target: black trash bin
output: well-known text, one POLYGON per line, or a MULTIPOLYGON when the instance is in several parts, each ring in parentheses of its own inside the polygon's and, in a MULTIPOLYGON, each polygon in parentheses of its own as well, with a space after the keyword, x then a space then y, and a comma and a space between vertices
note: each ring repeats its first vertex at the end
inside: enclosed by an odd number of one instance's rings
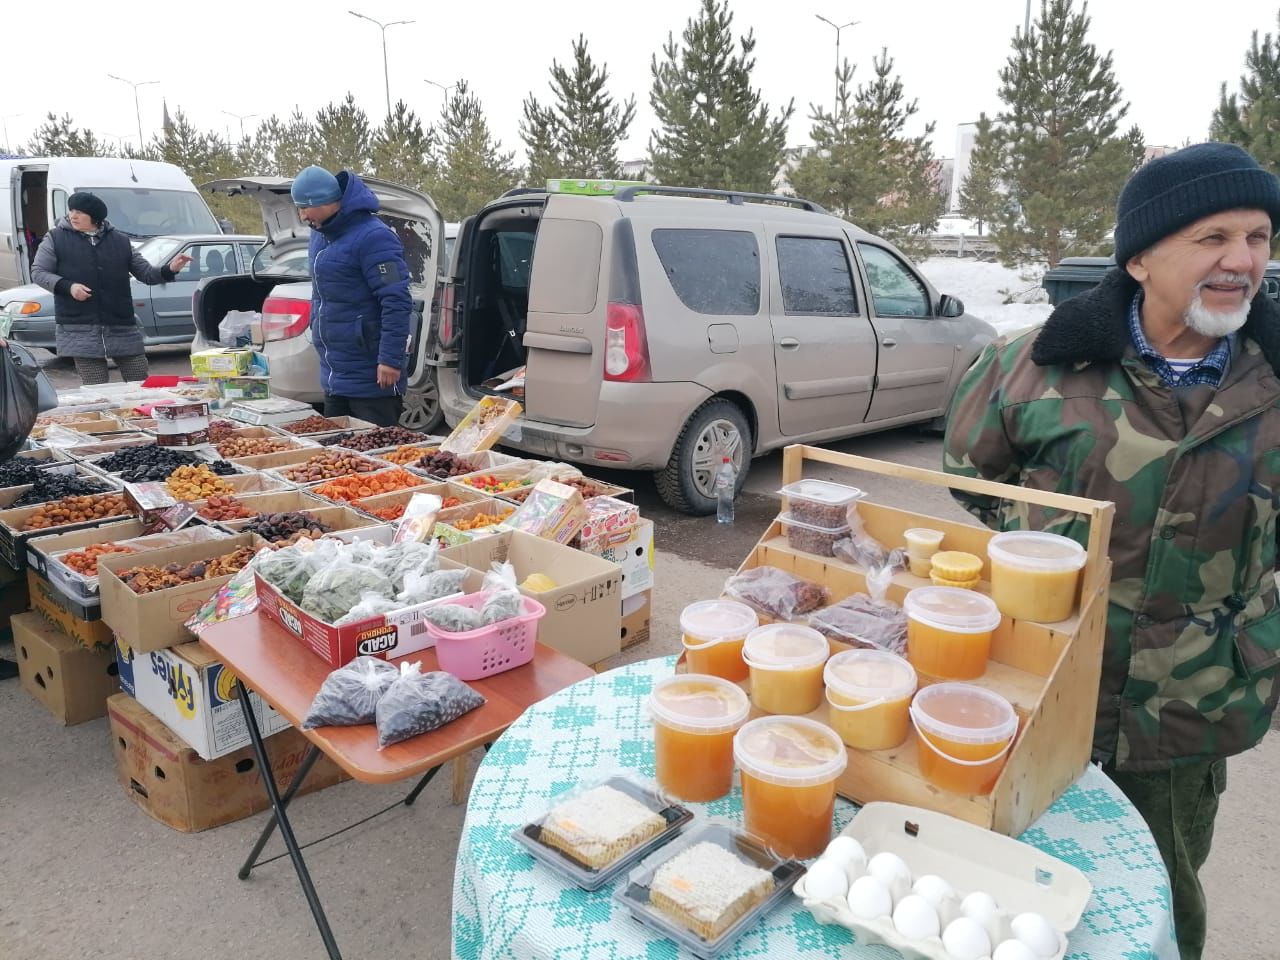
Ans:
MULTIPOLYGON (((1054 268, 1046 272, 1042 280, 1042 285, 1048 293, 1051 304, 1055 307, 1066 300, 1085 292, 1099 283, 1103 275, 1115 265, 1112 257, 1070 257, 1064 259, 1054 268)), ((1265 295, 1280 303, 1280 261, 1270 261, 1264 274, 1263 289, 1265 295)))

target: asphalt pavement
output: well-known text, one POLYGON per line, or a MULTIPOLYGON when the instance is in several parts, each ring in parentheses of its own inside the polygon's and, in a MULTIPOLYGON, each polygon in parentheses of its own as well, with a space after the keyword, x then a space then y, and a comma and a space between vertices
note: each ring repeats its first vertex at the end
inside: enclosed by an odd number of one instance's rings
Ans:
MULTIPOLYGON (((117 783, 106 719, 63 729, 14 680, 0 683, 0 956, 4 960, 77 960, 92 958, 163 960, 183 955, 308 960, 324 953, 288 861, 273 863, 242 883, 235 872, 266 814, 203 833, 184 836, 152 820, 136 807, 117 783)), ((308 851, 308 865, 346 957, 396 960, 448 958, 454 860, 465 807, 449 805, 447 777, 430 785, 414 807, 400 810, 308 851)), ((1207 956, 1229 960, 1276 956, 1274 908, 1280 889, 1280 808, 1280 735, 1274 734, 1262 746, 1232 761, 1212 855, 1203 875, 1211 907, 1207 956)), ((677 515, 660 503, 650 479, 622 473, 606 477, 635 487, 644 515, 656 521, 656 584, 650 640, 616 657, 615 664, 675 653, 680 646, 679 611, 688 602, 715 596, 776 514, 782 456, 774 454, 753 464, 733 525, 677 515)), ((300 838, 318 835, 396 800, 405 787, 373 787, 349 782, 297 800, 290 812, 300 838)), ((932 468, 940 463, 940 440, 911 429, 834 444, 845 452, 932 468)), ((855 480, 875 501, 964 522, 967 518, 942 490, 860 475, 855 480)), ((152 351, 153 372, 178 372, 186 368, 186 351, 152 351)), ((71 363, 53 358, 47 367, 60 387, 76 383, 71 363)), ((810 474, 839 479, 839 471, 824 468, 810 474)))

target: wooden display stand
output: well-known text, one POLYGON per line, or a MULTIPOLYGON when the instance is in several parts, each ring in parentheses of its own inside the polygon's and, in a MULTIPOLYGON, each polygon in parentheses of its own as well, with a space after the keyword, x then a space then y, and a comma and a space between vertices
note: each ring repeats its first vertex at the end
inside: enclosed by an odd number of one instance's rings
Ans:
MULTIPOLYGON (((1076 616, 1052 625, 1005 619, 994 636, 987 672, 974 683, 1002 694, 1016 708, 1020 728, 1001 776, 989 796, 961 796, 934 789, 919 772, 915 734, 897 749, 873 752, 849 749, 849 765, 838 783, 838 793, 856 802, 892 801, 936 810, 1008 835, 1018 836, 1080 776, 1090 760, 1108 602, 1111 564, 1107 554, 1114 504, 1028 489, 863 458, 808 446, 792 446, 785 449, 783 479, 786 484, 802 479, 806 460, 1081 514, 1089 519, 1089 539, 1076 616)), ((867 589, 862 568, 837 559, 823 558, 791 548, 776 520, 738 570, 770 565, 826 586, 833 602, 867 589)), ((980 591, 989 592, 990 570, 986 546, 995 532, 863 501, 856 507, 867 532, 890 549, 902 545, 906 528, 925 526, 945 532, 944 549, 967 551, 985 560, 980 591)), ((895 575, 887 599, 900 604, 908 591, 930 583, 905 571, 895 575)), ((825 704, 812 716, 825 723, 827 711, 825 704)), ((920 674, 921 687, 939 679, 920 674)), ((832 640, 833 649, 847 646, 832 640)))

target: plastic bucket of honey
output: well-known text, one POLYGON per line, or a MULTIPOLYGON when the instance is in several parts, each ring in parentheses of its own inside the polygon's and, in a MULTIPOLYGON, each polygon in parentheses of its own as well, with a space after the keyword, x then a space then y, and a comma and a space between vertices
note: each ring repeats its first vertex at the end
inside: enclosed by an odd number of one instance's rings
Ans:
POLYGON ((734 759, 734 735, 750 713, 750 704, 746 694, 735 684, 718 677, 708 675, 682 674, 663 679, 653 686, 648 705, 655 731, 656 778, 661 787, 673 796, 684 800, 701 802, 716 799, 729 793, 732 787, 734 759))
POLYGON ((904 743, 910 730, 909 707, 917 688, 917 675, 910 663, 901 657, 885 651, 859 649, 840 652, 828 660, 824 672, 830 724, 847 746, 864 750, 892 749, 904 743))
POLYGON ((811 627, 783 623, 758 627, 748 635, 743 648, 743 658, 750 671, 751 700, 759 710, 772 714, 801 715, 812 712, 820 706, 823 698, 823 668, 830 654, 830 645, 825 636, 811 627))
POLYGON ((983 795, 989 793, 999 776, 1018 728, 1018 718, 1010 703, 997 693, 970 684, 958 683, 939 683, 921 689, 911 703, 910 714, 918 739, 918 760, 921 773, 933 786, 956 794, 983 795))
POLYGON ((732 600, 712 600, 698 602, 685 607, 680 618, 687 667, 690 673, 717 676, 735 682, 747 679, 748 669, 742 657, 743 646, 748 634, 759 625, 757 614, 748 605, 732 600))
POLYGON ((984 674, 989 657, 992 635, 1001 622, 1000 611, 990 597, 974 591, 949 587, 925 587, 910 591, 904 599, 903 607, 908 619, 908 658, 917 670, 929 676, 952 680, 976 679, 984 674))
POLYGON ((1011 618, 1049 623, 1059 622, 1070 617, 1074 609, 1080 573, 1087 560, 1086 551, 1075 541, 1060 535, 1029 531, 1012 531, 994 536, 988 543, 988 554, 991 564, 991 594, 1000 611, 1011 618))
POLYGON ((821 855, 830 840, 837 780, 847 765, 848 754, 838 735, 829 727, 808 718, 791 716, 769 716, 748 722, 734 736, 734 755, 741 774, 745 831, 763 841, 780 856, 807 859, 821 855))

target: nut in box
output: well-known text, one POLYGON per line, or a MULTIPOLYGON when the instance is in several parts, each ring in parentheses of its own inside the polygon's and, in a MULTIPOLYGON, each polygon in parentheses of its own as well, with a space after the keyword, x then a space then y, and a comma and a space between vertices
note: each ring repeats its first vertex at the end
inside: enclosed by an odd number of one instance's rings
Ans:
POLYGON ((865 492, 858 488, 823 480, 803 479, 786 485, 777 492, 788 500, 790 516, 799 523, 809 524, 822 528, 833 528, 849 524, 849 511, 857 502, 865 497, 865 492))
POLYGON ((838 541, 849 539, 851 535, 851 528, 846 521, 834 527, 828 527, 799 521, 792 513, 783 513, 778 519, 784 529, 790 546, 794 549, 822 557, 835 557, 835 545, 838 541))

